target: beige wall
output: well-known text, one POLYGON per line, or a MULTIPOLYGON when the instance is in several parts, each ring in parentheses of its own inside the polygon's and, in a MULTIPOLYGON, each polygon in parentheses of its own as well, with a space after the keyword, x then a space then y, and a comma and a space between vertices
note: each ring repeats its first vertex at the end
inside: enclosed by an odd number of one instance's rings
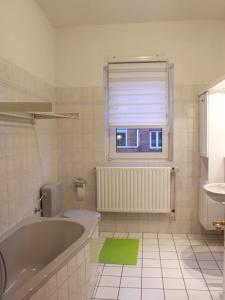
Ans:
POLYGON ((56 34, 56 55, 57 85, 62 87, 66 86, 79 87, 102 86, 102 68, 108 60, 114 56, 120 57, 159 54, 167 56, 170 62, 175 63, 175 80, 176 84, 202 84, 209 83, 224 75, 225 65, 225 21, 188 21, 186 22, 164 22, 136 24, 72 27, 57 29, 56 34))
POLYGON ((55 51, 55 44, 54 29, 42 12, 33 0, 0 0, 0 56, 12 62, 22 68, 52 84, 55 82, 55 66, 54 68, 55 61, 54 57, 55 51))

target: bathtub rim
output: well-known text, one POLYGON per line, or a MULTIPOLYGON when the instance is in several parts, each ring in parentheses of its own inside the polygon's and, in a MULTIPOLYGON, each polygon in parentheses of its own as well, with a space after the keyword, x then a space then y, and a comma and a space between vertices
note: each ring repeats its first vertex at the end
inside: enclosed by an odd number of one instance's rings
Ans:
POLYGON ((3 296, 0 300, 12 300, 19 299, 24 300, 29 299, 39 289, 54 275, 76 255, 80 250, 86 246, 91 238, 97 227, 99 221, 99 217, 94 218, 90 220, 85 219, 77 221, 69 218, 61 217, 48 218, 44 217, 28 217, 24 219, 10 229, 6 232, 0 237, 0 243, 7 239, 10 235, 14 233, 21 228, 38 222, 51 222, 58 221, 74 223, 82 225, 84 227, 84 231, 81 236, 47 265, 42 269, 27 282, 19 288, 13 292, 3 296))

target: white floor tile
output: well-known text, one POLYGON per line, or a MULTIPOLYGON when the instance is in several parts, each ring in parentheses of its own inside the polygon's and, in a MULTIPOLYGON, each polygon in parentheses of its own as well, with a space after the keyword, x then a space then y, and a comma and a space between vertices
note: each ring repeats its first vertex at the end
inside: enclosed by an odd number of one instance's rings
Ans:
POLYGON ((192 239, 194 240, 190 240, 190 244, 193 246, 207 245, 205 244, 207 243, 203 240, 197 239, 192 239))
POLYGON ((128 276, 141 277, 141 268, 131 267, 124 267, 123 270, 122 276, 128 276))
POLYGON ((210 250, 208 246, 192 246, 193 250, 195 253, 198 252, 210 252, 210 250))
POLYGON ((209 292, 207 291, 194 291, 188 290, 188 292, 189 300, 212 300, 212 298, 209 292))
POLYGON ((148 251, 143 251, 143 258, 155 259, 159 259, 160 258, 159 253, 160 252, 148 251))
POLYGON ((143 242, 144 247, 146 245, 158 245, 158 239, 144 239, 143 242))
POLYGON ((188 298, 186 290, 165 290, 165 300, 188 300, 188 298))
POLYGON ((209 246, 221 246, 221 241, 217 240, 206 240, 206 244, 209 246))
POLYGON ((195 269, 199 268, 199 266, 196 260, 180 260, 180 262, 181 268, 185 268, 183 269, 187 268, 189 269, 191 268, 195 269))
POLYGON ((118 288, 106 287, 98 287, 95 297, 95 298, 100 299, 117 299, 118 295, 119 288, 118 290, 118 288))
POLYGON ((196 260, 196 258, 195 254, 194 254, 190 252, 178 252, 178 256, 180 260, 187 260, 185 259, 190 260, 196 260))
POLYGON ((138 258, 137 257, 137 261, 136 265, 125 265, 127 266, 140 267, 142 267, 142 259, 138 258))
POLYGON ((188 279, 186 278, 184 279, 187 290, 208 290, 208 289, 204 280, 202 279, 188 279))
POLYGON ((156 268, 160 267, 160 260, 158 259, 143 259, 143 267, 156 267, 156 268))
POLYGON ((120 283, 120 277, 118 276, 119 277, 115 276, 101 276, 99 284, 99 286, 112 287, 119 287, 120 283))
POLYGON ((164 289, 185 289, 185 287, 183 279, 175 278, 163 278, 164 289))
POLYGON ((186 252, 189 253, 193 253, 193 250, 191 246, 184 246, 180 245, 182 246, 176 245, 176 248, 177 252, 186 253, 186 252))
POLYGON ((223 292, 219 291, 211 291, 211 294, 213 298, 213 300, 223 300, 224 299, 223 296, 223 292))
POLYGON ((114 264, 106 264, 103 266, 108 267, 122 267, 122 265, 114 264))
POLYGON ((177 254, 176 252, 172 252, 166 251, 168 252, 160 252, 160 255, 161 259, 178 259, 177 254))
POLYGON ((218 279, 222 278, 223 274, 222 274, 221 270, 217 269, 219 270, 212 270, 206 269, 202 269, 202 273, 204 277, 204 278, 213 279, 218 279))
POLYGON ((163 287, 162 278, 144 278, 143 276, 142 281, 142 288, 149 288, 162 289, 163 287))
POLYGON ((127 288, 120 288, 119 295, 118 299, 121 300, 141 300, 141 289, 127 288))
POLYGON ((168 252, 166 251, 172 252, 176 252, 176 250, 175 246, 171 245, 160 245, 159 248, 160 251, 163 252, 168 252))
POLYGON ((174 242, 173 239, 160 239, 159 242, 159 246, 168 245, 170 246, 174 246, 174 242))
POLYGON ((220 246, 208 246, 211 252, 219 252, 223 251, 224 247, 222 245, 220 246))
POLYGON ((199 252, 195 254, 198 261, 199 260, 203 260, 207 261, 210 260, 214 260, 214 259, 211 253, 207 252, 206 253, 202 252, 199 252))
POLYGON ((200 268, 205 269, 218 269, 218 266, 216 262, 214 261, 207 261, 201 260, 203 261, 198 261, 200 268))
POLYGON ((224 261, 221 261, 217 260, 216 262, 219 267, 219 269, 223 271, 224 267, 224 261))
POLYGON ((203 276, 200 269, 191 269, 185 268, 187 269, 182 269, 182 273, 184 278, 196 279, 200 278, 201 280, 203 277, 203 276))
POLYGON ((157 238, 157 233, 143 233, 143 238, 157 238))
POLYGON ((203 239, 203 235, 199 234, 187 234, 189 239, 191 240, 192 239, 203 239))
POLYGON ((178 246, 189 246, 190 245, 190 241, 187 239, 183 239, 185 240, 175 240, 175 245, 178 246))
POLYGON ((217 291, 215 290, 219 291, 223 291, 223 282, 222 278, 220 279, 206 279, 206 282, 208 287, 211 292, 211 290, 214 291, 212 290, 217 291))
POLYGON ((163 268, 180 268, 180 265, 178 260, 161 260, 162 269, 163 268))
POLYGON ((154 251, 158 252, 159 250, 159 246, 155 245, 144 245, 143 247, 143 251, 151 251, 156 252, 154 251))
POLYGON ((163 267, 162 272, 163 277, 170 278, 182 278, 182 273, 180 269, 174 269, 164 268, 163 267))
POLYGON ((122 276, 121 281, 121 287, 128 288, 141 288, 141 277, 128 277, 122 276))
POLYGON ((223 239, 223 233, 222 235, 210 234, 204 234, 203 237, 203 239, 208 240, 216 240, 220 238, 221 236, 223 239))
POLYGON ((122 272, 122 265, 121 267, 117 267, 105 266, 103 270, 103 271, 102 275, 115 276, 121 276, 122 272))
POLYGON ((162 277, 162 275, 161 268, 143 268, 142 271, 142 277, 150 277, 157 278, 162 277))
MULTIPOLYGON (((143 289, 142 292, 142 300, 164 300, 164 294, 163 290, 157 289, 143 289)), ((181 298, 180 300, 182 300, 181 298)))
POLYGON ((212 254, 214 258, 214 259, 219 260, 224 260, 224 252, 212 252, 212 254))
POLYGON ((182 239, 180 240, 188 239, 187 235, 185 234, 173 234, 174 241, 175 240, 179 240, 182 239))
POLYGON ((171 234, 167 234, 159 233, 158 236, 159 239, 173 239, 173 235, 171 234))
POLYGON ((116 238, 127 238, 128 237, 128 233, 119 232, 115 232, 113 237, 116 238))
POLYGON ((131 231, 128 235, 129 238, 140 239, 142 239, 142 233, 131 233, 131 231))
POLYGON ((100 232, 99 235, 101 237, 105 237, 103 238, 109 237, 113 237, 113 234, 115 233, 111 232, 100 232))

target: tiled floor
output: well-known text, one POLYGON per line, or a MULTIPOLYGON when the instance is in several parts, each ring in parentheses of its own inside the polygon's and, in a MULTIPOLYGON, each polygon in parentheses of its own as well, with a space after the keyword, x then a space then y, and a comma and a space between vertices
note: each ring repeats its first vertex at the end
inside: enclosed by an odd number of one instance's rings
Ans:
POLYGON ((223 267, 223 241, 221 236, 209 235, 181 234, 128 233, 117 233, 102 232, 100 234, 102 246, 106 237, 131 238, 136 238, 140 240, 139 247, 138 261, 136 266, 118 265, 101 265, 97 285, 94 294, 94 299, 145 300, 206 300, 210 299, 217 300, 222 299, 223 267))

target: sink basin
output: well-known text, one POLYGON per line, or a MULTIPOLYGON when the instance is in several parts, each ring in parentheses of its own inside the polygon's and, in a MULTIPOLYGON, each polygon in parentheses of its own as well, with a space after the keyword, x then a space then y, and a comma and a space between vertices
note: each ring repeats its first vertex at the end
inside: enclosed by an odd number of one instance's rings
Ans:
POLYGON ((220 204, 225 204, 225 183, 210 183, 212 184, 207 184, 203 186, 204 189, 209 197, 213 200, 222 203, 220 204))

